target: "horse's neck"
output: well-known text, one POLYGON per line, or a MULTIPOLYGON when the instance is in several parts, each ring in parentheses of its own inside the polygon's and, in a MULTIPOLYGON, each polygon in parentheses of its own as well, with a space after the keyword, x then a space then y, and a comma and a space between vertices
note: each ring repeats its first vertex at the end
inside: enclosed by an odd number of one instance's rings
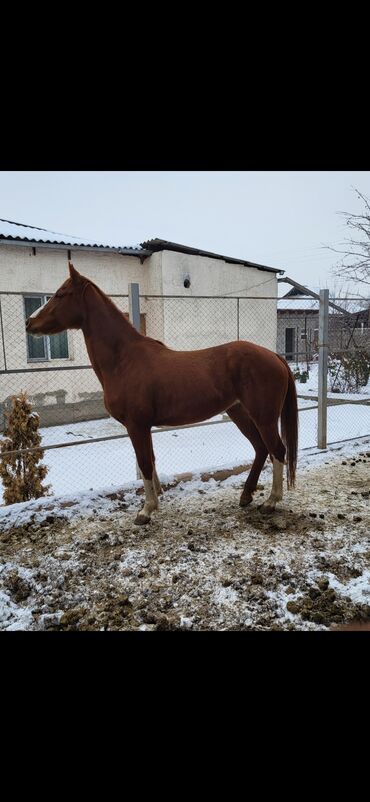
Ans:
POLYGON ((109 298, 93 287, 94 292, 87 290, 85 296, 85 320, 82 328, 88 353, 93 367, 100 381, 103 385, 105 380, 111 373, 118 361, 122 359, 129 349, 131 344, 140 336, 109 298))

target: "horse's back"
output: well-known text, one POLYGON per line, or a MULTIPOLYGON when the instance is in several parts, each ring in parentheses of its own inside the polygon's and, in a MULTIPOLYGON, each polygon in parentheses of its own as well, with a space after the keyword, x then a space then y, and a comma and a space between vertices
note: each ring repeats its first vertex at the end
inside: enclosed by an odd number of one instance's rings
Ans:
POLYGON ((186 377, 201 392, 205 381, 226 387, 248 387, 262 394, 271 390, 284 395, 288 384, 289 367, 286 362, 270 349, 245 340, 238 340, 202 349, 190 350, 174 350, 158 341, 144 336, 137 346, 141 351, 137 355, 136 364, 140 364, 148 381, 156 376, 161 382, 174 380, 180 376, 186 377))
POLYGON ((225 359, 243 360, 247 359, 254 362, 271 362, 278 364, 286 361, 279 358, 275 352, 268 348, 246 340, 238 340, 225 343, 200 349, 191 349, 178 350, 170 348, 160 341, 148 337, 144 337, 142 343, 143 347, 155 354, 159 357, 163 356, 169 359, 189 361, 194 359, 206 362, 210 360, 221 361, 225 359))

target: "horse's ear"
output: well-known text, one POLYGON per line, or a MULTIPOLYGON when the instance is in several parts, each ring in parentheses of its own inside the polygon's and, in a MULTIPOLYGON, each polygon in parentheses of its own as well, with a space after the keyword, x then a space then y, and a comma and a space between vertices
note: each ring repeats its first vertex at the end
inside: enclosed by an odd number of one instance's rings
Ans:
POLYGON ((71 262, 68 262, 70 277, 73 281, 77 283, 81 282, 82 277, 80 273, 76 270, 71 262))

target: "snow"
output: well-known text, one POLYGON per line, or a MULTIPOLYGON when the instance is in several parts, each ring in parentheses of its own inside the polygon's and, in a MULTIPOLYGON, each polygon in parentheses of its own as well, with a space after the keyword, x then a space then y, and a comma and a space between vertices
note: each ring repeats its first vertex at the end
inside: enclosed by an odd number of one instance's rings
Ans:
MULTIPOLYGON (((60 443, 72 444, 82 440, 84 444, 45 451, 43 462, 49 470, 44 484, 51 484, 50 495, 73 502, 74 506, 70 508, 73 515, 77 504, 85 505, 84 500, 79 501, 81 494, 110 492, 129 487, 134 491, 138 487, 135 454, 130 440, 127 436, 121 437, 125 430, 116 420, 109 418, 40 429, 43 445, 54 445, 60 443), (120 439, 89 443, 91 439, 100 437, 119 437, 120 439)), ((163 482, 170 482, 177 474, 188 473, 197 474, 231 468, 254 461, 254 449, 231 421, 224 420, 219 415, 212 419, 210 425, 169 431, 153 431, 153 440, 158 474, 163 482)), ((340 404, 328 407, 328 444, 352 438, 360 438, 370 433, 370 407, 365 405, 340 404)), ((317 412, 315 399, 299 399, 300 418, 299 425, 299 443, 300 453, 308 449, 315 449, 317 440, 317 412)), ((317 376, 318 366, 311 364, 309 378, 306 384, 296 383, 298 393, 306 395, 317 393, 317 376)), ((370 383, 360 394, 329 394, 329 398, 348 400, 370 398, 370 383)), ((50 499, 45 498, 27 504, 33 509, 50 504, 50 499)), ((10 506, 0 507, 0 522, 7 516, 10 506)), ((16 515, 21 521, 23 504, 16 504, 16 515)), ((0 506, 3 499, 3 488, 0 482, 0 506)))
MULTIPOLYGON (((136 492, 142 485, 142 481, 135 479, 87 490, 76 486, 76 481, 63 493, 44 497, 34 500, 0 507, 0 532, 15 526, 22 526, 31 521, 39 523, 45 521, 49 515, 60 516, 67 520, 90 518, 95 516, 109 514, 113 504, 110 495, 123 491, 126 501, 134 507, 139 504, 136 492)), ((320 465, 338 457, 338 452, 344 458, 354 456, 362 449, 369 447, 369 436, 359 437, 355 441, 329 445, 326 450, 319 450, 315 447, 299 451, 297 471, 301 472, 316 468, 320 465)), ((176 487, 168 490, 166 494, 169 498, 179 495, 183 498, 192 497, 196 492, 205 493, 205 486, 209 492, 218 485, 212 477, 205 483, 200 476, 200 470, 193 470, 193 479, 179 482, 176 487)), ((239 486, 248 477, 246 472, 226 478, 222 483, 224 487, 239 486)), ((122 567, 128 567, 132 564, 139 564, 144 554, 136 551, 128 556, 122 567)), ((272 468, 268 460, 261 474, 261 482, 272 480, 272 468)), ((165 477, 160 473, 161 480, 169 482, 174 479, 174 475, 165 477)), ((84 450, 90 448, 95 449, 97 444, 80 448, 84 450)), ((339 407, 334 410, 339 413, 344 407, 339 407)), ((238 464, 240 464, 240 450, 238 451, 238 464)), ((245 457, 245 438, 243 438, 244 453, 245 457)), ((61 449, 58 454, 62 454, 66 449, 61 449)), ((127 439, 119 442, 128 443, 127 439)), ((234 427, 238 436, 238 430, 234 427)))
MULTIPOLYGON (((340 582, 335 575, 331 571, 326 572, 331 587, 342 595, 350 598, 355 603, 365 603, 370 604, 370 570, 365 570, 361 575, 352 579, 345 583, 340 582)), ((307 577, 314 580, 320 575, 319 572, 308 572, 307 577)))
MULTIPOLYGON (((12 601, 10 595, 2 590, 0 590, 0 630, 6 628, 8 631, 29 629, 33 622, 32 614, 29 608, 22 607, 12 601)), ((32 580, 32 572, 29 570, 11 563, 0 563, 0 576, 3 572, 5 574, 15 569, 17 570, 19 576, 23 579, 32 580)))
POLYGON ((6 593, 0 590, 0 629, 6 629, 7 631, 24 630, 28 630, 33 621, 31 609, 23 608, 11 601, 10 596, 6 593))
MULTIPOLYGON (((311 363, 309 365, 309 376, 305 384, 297 380, 296 383, 297 393, 303 395, 312 394, 317 396, 318 388, 318 363, 311 363)), ((331 378, 328 374, 328 399, 333 399, 337 401, 344 400, 354 401, 357 400, 365 400, 364 396, 370 400, 370 377, 366 386, 361 387, 358 392, 336 393, 330 392, 330 382, 331 378)), ((290 362, 290 366, 293 372, 298 369, 302 372, 307 370, 307 364, 303 362, 296 364, 290 362)), ((300 407, 303 401, 301 398, 300 403, 300 407)))
POLYGON ((295 310, 317 310, 317 314, 319 311, 319 300, 311 297, 307 297, 293 298, 289 298, 279 299, 277 303, 277 307, 278 311, 295 310))
POLYGON ((193 621, 192 618, 182 616, 180 619, 180 624, 181 628, 187 629, 191 629, 193 625, 193 621))
MULTIPOLYGON (((287 603, 298 600, 325 575, 340 601, 347 598, 354 604, 370 605, 369 534, 366 517, 365 487, 368 483, 368 466, 362 458, 352 469, 351 460, 370 450, 370 436, 331 447, 322 452, 312 448, 299 454, 297 491, 289 492, 274 518, 265 521, 257 509, 258 502, 246 511, 238 508, 239 489, 247 474, 233 475, 223 481, 193 479, 168 489, 160 503, 160 508, 147 532, 133 524, 134 515, 143 502, 134 492, 141 482, 130 482, 124 490, 124 511, 119 510, 121 504, 101 491, 69 494, 1 508, 0 532, 7 537, 7 528, 32 523, 29 529, 10 534, 14 547, 0 567, 0 631, 58 628, 64 612, 80 607, 95 610, 97 628, 107 629, 99 623, 99 613, 115 597, 125 594, 135 609, 138 630, 149 631, 158 627, 152 618, 139 617, 154 610, 166 619, 167 610, 177 620, 180 629, 219 628, 266 628, 275 623, 282 628, 323 629, 329 625, 304 620, 287 609, 287 603), (27 602, 13 600, 8 576, 15 573, 31 587, 27 602), (53 522, 44 528, 36 528, 51 512, 53 522), (251 582, 251 576, 262 571, 262 582, 251 582), (360 510, 362 523, 354 525, 352 519, 360 510), (356 575, 343 569, 361 569, 361 575, 356 575), (360 491, 350 496, 351 487, 360 491), (67 520, 58 524, 59 515, 67 520), (345 522, 338 520, 338 510, 345 522), (101 558, 105 548, 106 562, 101 558)), ((268 493, 272 470, 269 462, 260 477, 268 493)))
MULTIPOLYGON (((277 304, 278 311, 301 310, 313 310, 319 312, 319 298, 315 299, 312 295, 302 295, 298 296, 287 296, 279 297, 277 304)), ((353 314, 368 309, 369 305, 369 299, 354 298, 350 299, 329 297, 329 314, 338 314, 331 304, 342 309, 343 313, 353 314)), ((313 290, 318 296, 320 292, 319 288, 313 290)))
POLYGON ((128 248, 136 250, 142 250, 141 245, 123 246, 113 246, 109 243, 104 243, 94 240, 80 238, 73 235, 50 231, 37 227, 24 225, 19 223, 0 219, 0 237, 14 239, 14 238, 36 242, 40 242, 59 243, 69 245, 111 248, 128 248))
POLYGON ((218 605, 228 605, 232 604, 236 601, 238 597, 237 592, 233 589, 229 587, 223 587, 221 586, 215 590, 212 597, 212 601, 218 605))

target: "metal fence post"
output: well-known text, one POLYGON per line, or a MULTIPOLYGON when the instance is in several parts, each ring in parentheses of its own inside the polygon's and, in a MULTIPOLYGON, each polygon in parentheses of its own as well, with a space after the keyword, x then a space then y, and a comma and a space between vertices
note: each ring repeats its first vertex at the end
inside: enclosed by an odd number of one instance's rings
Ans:
POLYGON ((139 283, 128 283, 129 309, 129 317, 130 321, 136 329, 136 330, 140 332, 140 306, 139 287, 139 283))
MULTIPOLYGON (((140 324, 140 298, 139 283, 128 283, 129 309, 129 319, 133 326, 140 332, 141 325, 140 324)), ((139 480, 142 476, 137 460, 136 461, 136 475, 139 480)))
POLYGON ((323 449, 327 448, 327 374, 328 352, 328 313, 329 293, 328 289, 320 290, 319 321, 319 340, 318 344, 319 350, 318 381, 318 438, 317 442, 318 448, 323 449))
POLYGON ((2 348, 3 352, 4 368, 5 372, 7 369, 6 353, 5 346, 5 340, 3 323, 2 310, 2 306, 1 295, 0 298, 0 326, 1 330, 2 348))

